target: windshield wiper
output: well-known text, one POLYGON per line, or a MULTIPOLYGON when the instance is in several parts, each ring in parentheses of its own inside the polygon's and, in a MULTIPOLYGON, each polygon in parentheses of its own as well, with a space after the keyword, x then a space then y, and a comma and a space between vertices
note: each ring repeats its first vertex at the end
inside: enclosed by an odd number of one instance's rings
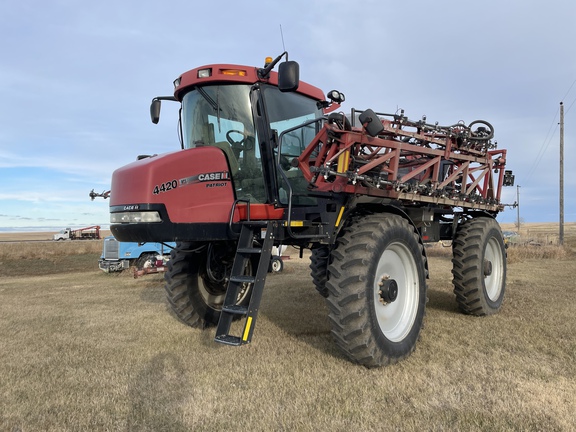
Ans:
POLYGON ((200 94, 210 105, 214 110, 218 112, 219 110, 218 104, 214 101, 210 95, 201 87, 197 87, 196 89, 200 94))
MULTIPOLYGON (((210 95, 201 87, 199 87, 195 88, 197 89, 199 93, 209 104, 216 112, 217 114, 217 120, 218 124, 219 132, 221 131, 220 122, 220 114, 221 110, 219 107, 219 101, 214 101, 210 95)), ((218 98, 218 94, 219 86, 217 86, 217 100, 218 98)))

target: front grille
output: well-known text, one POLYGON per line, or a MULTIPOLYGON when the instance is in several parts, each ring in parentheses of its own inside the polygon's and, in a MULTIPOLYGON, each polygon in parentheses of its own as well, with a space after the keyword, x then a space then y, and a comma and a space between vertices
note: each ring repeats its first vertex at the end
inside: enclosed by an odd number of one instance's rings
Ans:
POLYGON ((103 258, 108 260, 115 259, 119 259, 119 242, 114 238, 108 238, 110 239, 105 239, 104 244, 104 254, 103 258))

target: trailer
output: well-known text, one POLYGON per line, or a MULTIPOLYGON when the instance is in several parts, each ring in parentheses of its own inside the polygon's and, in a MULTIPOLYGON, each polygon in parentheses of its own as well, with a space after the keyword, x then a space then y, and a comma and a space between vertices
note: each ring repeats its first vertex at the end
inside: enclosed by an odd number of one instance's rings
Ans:
POLYGON ((88 227, 80 228, 76 229, 66 228, 57 233, 53 235, 53 241, 68 240, 91 240, 100 239, 100 226, 90 226, 88 227))

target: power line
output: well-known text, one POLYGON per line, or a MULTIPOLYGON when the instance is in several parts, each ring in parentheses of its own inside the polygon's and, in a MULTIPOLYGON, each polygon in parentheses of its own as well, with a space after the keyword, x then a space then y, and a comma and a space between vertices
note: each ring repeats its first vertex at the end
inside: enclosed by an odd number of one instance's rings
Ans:
POLYGON ((559 112, 559 108, 558 108, 551 123, 545 138, 537 155, 533 163, 531 169, 527 172, 532 173, 536 169, 542 157, 545 153, 555 133, 558 128, 558 124, 556 121, 559 112), (555 124, 556 126, 552 135, 548 138, 552 129, 555 124))
MULTIPOLYGON (((568 90, 564 96, 561 100, 562 104, 563 103, 570 92, 572 88, 576 83, 576 79, 575 79, 570 86, 568 90)), ((574 104, 576 101, 576 96, 568 108, 565 112, 567 114, 570 109, 574 104)))
POLYGON ((572 106, 576 103, 576 97, 575 97, 571 104, 569 106, 566 110, 565 113, 567 114, 570 110, 572 106))
MULTIPOLYGON (((560 109, 558 107, 551 123, 546 136, 543 141, 539 151, 533 163, 531 169, 527 172, 532 173, 536 169, 542 157, 545 153, 549 146, 552 139, 555 135, 556 131, 558 128, 559 123, 556 122, 556 119, 559 113, 560 109), (555 124, 555 127, 552 134, 549 139, 550 132, 555 124)), ((562 102, 564 101, 576 83, 576 78, 571 84, 565 94, 561 101, 562 102)), ((568 113, 572 107, 576 102, 576 97, 565 112, 568 113)))
POLYGON ((576 79, 575 79, 570 86, 568 90, 564 96, 561 100, 563 102, 570 92, 570 91, 574 85, 575 83, 576 85, 576 79))

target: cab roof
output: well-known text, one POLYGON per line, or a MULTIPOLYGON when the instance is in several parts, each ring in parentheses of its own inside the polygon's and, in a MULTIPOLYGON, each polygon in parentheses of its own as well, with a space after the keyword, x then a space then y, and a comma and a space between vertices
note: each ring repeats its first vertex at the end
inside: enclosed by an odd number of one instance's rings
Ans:
MULTIPOLYGON (((278 86, 278 75, 276 71, 271 71, 266 78, 261 78, 258 73, 259 68, 253 66, 249 66, 229 64, 213 64, 199 67, 188 71, 180 75, 174 82, 174 94, 175 98, 181 101, 184 95, 191 87, 221 83, 237 83, 254 84, 260 82, 267 83, 278 86)), ((325 99, 322 90, 305 82, 301 81, 296 92, 320 101, 325 99)))

